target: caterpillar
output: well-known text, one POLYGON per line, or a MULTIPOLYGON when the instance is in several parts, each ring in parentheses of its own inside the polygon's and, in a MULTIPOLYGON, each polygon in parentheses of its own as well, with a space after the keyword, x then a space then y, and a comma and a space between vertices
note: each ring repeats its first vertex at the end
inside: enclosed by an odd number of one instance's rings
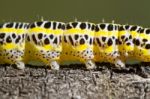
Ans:
POLYGON ((39 21, 32 23, 10 22, 5 23, 0 25, 0 64, 15 64, 18 69, 24 69, 26 64, 30 63, 30 61, 34 61, 42 63, 47 66, 49 66, 54 70, 59 70, 60 65, 67 61, 77 61, 85 64, 87 69, 92 69, 96 67, 95 62, 108 62, 114 64, 118 68, 124 68, 127 60, 133 59, 144 62, 150 62, 150 29, 135 25, 123 25, 111 23, 102 23, 96 24, 88 22, 72 22, 66 23, 54 21, 39 21))

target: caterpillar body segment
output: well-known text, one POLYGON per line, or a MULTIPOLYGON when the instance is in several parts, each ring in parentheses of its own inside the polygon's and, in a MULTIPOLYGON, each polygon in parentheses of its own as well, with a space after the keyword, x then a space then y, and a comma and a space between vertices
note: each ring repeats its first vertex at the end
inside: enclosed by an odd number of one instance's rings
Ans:
POLYGON ((119 31, 119 26, 118 24, 106 23, 100 23, 102 24, 97 24, 95 29, 94 44, 94 61, 99 62, 108 62, 112 63, 116 65, 116 67, 123 67, 125 66, 124 62, 120 59, 119 44, 119 39, 118 37, 119 33, 118 29, 119 31))
POLYGON ((52 21, 44 21, 40 22, 35 22, 30 24, 28 31, 26 43, 25 52, 25 60, 27 63, 31 61, 36 61, 44 63, 46 65, 51 66, 52 69, 54 69, 58 70, 59 68, 59 64, 57 63, 60 58, 60 54, 62 51, 62 40, 63 32, 65 28, 65 27, 64 23, 52 21))
POLYGON ((148 28, 146 28, 144 29, 143 27, 134 25, 122 25, 119 30, 119 39, 121 42, 121 44, 119 46, 119 50, 121 54, 122 59, 126 60, 125 61, 134 59, 140 61, 145 62, 149 62, 150 60, 149 55, 150 57, 150 50, 149 50, 150 48, 148 47, 150 43, 149 42, 150 39, 149 34, 150 32, 148 28), (146 32, 147 30, 147 34, 146 32))
POLYGON ((95 30, 95 24, 86 22, 71 22, 66 24, 66 30, 64 31, 63 38, 63 46, 62 44, 63 49, 62 53, 61 58, 60 58, 62 62, 65 61, 79 61, 85 64, 87 69, 91 69, 95 67, 95 64, 93 62, 94 55, 93 54, 93 41, 95 30))
POLYGON ((130 57, 132 53, 133 55, 134 49, 134 45, 132 41, 133 35, 132 37, 129 25, 120 25, 119 28, 119 32, 118 39, 119 47, 118 48, 121 55, 121 58, 125 61, 128 57, 129 59, 129 55, 130 57))
POLYGON ((135 54, 137 46, 136 43, 132 40, 135 40, 135 38, 140 38, 139 36, 139 32, 142 27, 133 25, 123 25, 119 27, 119 34, 118 39, 119 37, 119 48, 121 59, 124 59, 122 60, 127 61, 129 59, 134 59, 132 58, 137 59, 135 58, 134 58, 136 54, 136 52, 135 54))
MULTIPOLYGON (((140 61, 146 62, 150 62, 150 29, 148 28, 140 28, 137 33, 138 33, 138 37, 135 37, 133 40, 133 44, 134 42, 135 48, 134 57, 140 61)), ((137 28, 136 26, 135 28, 137 28)))
POLYGON ((1 25, 0 30, 0 61, 1 59, 0 63, 3 64, 7 63, 10 64, 16 64, 17 68, 22 69, 24 68, 24 59, 25 43, 25 38, 27 31, 26 32, 28 24, 29 23, 25 23, 13 22, 14 23, 9 22, 7 23, 5 23, 1 25))

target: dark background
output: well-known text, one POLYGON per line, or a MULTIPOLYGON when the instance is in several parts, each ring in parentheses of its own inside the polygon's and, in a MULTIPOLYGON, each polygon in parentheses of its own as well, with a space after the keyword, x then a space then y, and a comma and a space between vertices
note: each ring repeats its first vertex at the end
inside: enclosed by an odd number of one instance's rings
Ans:
POLYGON ((0 20, 1 22, 14 21, 20 21, 31 22, 35 21, 40 20, 42 16, 46 20, 52 20, 68 22, 77 19, 80 21, 89 21, 93 22, 98 23, 102 22, 102 19, 105 19, 105 22, 112 22, 114 19, 116 23, 125 24, 135 24, 140 25, 145 27, 149 27, 150 25, 150 7, 150 0, 0 0, 0 20))

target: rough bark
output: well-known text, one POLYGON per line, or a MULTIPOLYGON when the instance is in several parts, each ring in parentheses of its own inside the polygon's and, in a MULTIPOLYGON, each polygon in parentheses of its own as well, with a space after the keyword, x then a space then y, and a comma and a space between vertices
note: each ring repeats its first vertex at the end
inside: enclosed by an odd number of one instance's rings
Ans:
POLYGON ((148 65, 144 66, 135 65, 130 67, 130 66, 126 69, 121 70, 110 68, 111 64, 98 64, 98 68, 94 70, 90 70, 90 71, 84 69, 84 66, 79 65, 63 66, 62 67, 59 71, 54 71, 47 68, 29 66, 29 65, 24 69, 26 70, 18 70, 11 66, 0 66, 0 99, 134 99, 149 99, 150 97, 150 81, 148 77, 149 77, 150 73, 150 68, 148 65))

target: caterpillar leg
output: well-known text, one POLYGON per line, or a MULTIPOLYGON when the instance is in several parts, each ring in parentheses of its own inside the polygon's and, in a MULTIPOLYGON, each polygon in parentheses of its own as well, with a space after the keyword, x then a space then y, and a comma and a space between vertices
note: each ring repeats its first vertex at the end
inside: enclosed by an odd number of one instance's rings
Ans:
POLYGON ((18 62, 15 63, 15 64, 18 69, 22 70, 26 67, 25 66, 24 62, 20 61, 18 62))
POLYGON ((52 70, 59 70, 60 67, 57 61, 51 61, 50 64, 52 70))
POLYGON ((125 66, 125 62, 121 61, 123 60, 117 59, 116 59, 115 63, 114 61, 115 67, 120 68, 124 68, 125 66))
POLYGON ((96 67, 95 63, 91 60, 87 60, 85 63, 86 69, 90 69, 88 70, 92 69, 96 68, 96 67))
MULTIPOLYGON (((87 50, 83 50, 80 54, 83 59, 84 59, 85 63, 86 69, 92 69, 96 68, 96 66, 94 62, 91 60, 94 58, 93 51, 89 48, 85 49, 87 50)), ((81 60, 82 62, 82 59, 81 60)))

